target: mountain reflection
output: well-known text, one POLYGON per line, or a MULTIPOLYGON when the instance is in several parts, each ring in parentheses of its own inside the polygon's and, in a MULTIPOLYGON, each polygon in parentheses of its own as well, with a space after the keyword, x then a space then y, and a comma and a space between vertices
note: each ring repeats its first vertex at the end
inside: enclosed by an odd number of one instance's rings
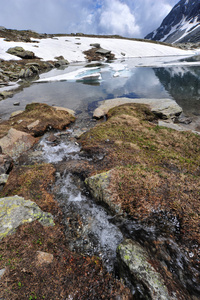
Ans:
POLYGON ((155 75, 157 76, 160 82, 164 87, 165 89, 183 109, 184 112, 188 115, 196 115, 200 116, 200 67, 180 67, 176 67, 166 68, 154 68, 155 75))

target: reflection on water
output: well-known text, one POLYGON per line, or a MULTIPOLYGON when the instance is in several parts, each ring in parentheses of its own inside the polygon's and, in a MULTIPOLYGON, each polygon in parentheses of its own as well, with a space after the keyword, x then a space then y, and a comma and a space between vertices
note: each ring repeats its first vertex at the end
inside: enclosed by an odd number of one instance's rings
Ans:
MULTIPOLYGON (((117 62, 125 67, 118 71, 119 76, 115 76, 116 72, 111 64, 104 64, 101 70, 102 79, 99 83, 91 84, 84 84, 80 82, 71 82, 67 81, 46 83, 33 83, 30 87, 26 88, 20 93, 14 95, 13 97, 0 102, 0 117, 6 118, 9 117, 10 113, 18 109, 24 109, 27 103, 36 102, 40 102, 60 106, 67 107, 76 111, 88 111, 88 107, 100 100, 109 99, 117 97, 146 98, 173 98, 183 109, 185 114, 189 114, 194 116, 200 114, 199 96, 200 90, 200 67, 181 67, 159 68, 136 67, 132 66, 131 60, 117 62), (20 107, 16 108, 12 103, 20 102, 20 107)), ((77 70, 77 66, 72 66, 64 70, 53 70, 54 74, 59 73, 77 70)), ((78 66, 78 68, 83 67, 83 64, 78 66)))
POLYGON ((200 67, 175 67, 171 68, 161 68, 153 69, 160 82, 164 87, 166 91, 170 94, 183 109, 184 112, 189 115, 200 115, 200 67))

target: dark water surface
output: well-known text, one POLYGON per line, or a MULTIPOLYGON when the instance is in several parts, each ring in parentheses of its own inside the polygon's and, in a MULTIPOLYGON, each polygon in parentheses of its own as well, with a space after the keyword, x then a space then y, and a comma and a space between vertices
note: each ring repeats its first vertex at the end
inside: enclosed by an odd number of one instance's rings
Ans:
MULTIPOLYGON (((97 105, 97 101, 107 99, 118 97, 143 98, 170 98, 174 100, 183 108, 184 114, 188 115, 195 120, 198 126, 200 115, 200 67, 197 66, 193 67, 180 66, 152 68, 148 67, 132 67, 131 60, 121 62, 117 62, 123 65, 125 69, 118 72, 119 77, 115 77, 115 72, 109 67, 113 64, 104 64, 100 71, 101 72, 102 80, 98 82, 88 82, 86 83, 73 81, 69 81, 38 83, 34 83, 12 97, 0 102, 0 118, 8 118, 11 112, 23 109, 28 103, 35 102, 40 102, 69 108, 77 111, 86 111, 91 110, 97 105), (16 101, 21 103, 17 108, 13 105, 16 101)), ((73 65, 64 70, 54 70, 49 73, 49 78, 52 73, 57 74, 72 71, 85 65, 73 65)), ((48 77, 48 73, 44 75, 48 77)))

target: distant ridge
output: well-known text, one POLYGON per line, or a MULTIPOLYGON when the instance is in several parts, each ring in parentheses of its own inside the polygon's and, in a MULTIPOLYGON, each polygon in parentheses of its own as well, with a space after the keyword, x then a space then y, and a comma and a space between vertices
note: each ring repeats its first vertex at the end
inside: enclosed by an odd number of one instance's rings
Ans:
POLYGON ((200 0, 181 0, 176 4, 170 12, 165 18, 159 28, 149 34, 144 38, 156 41, 160 41, 170 43, 182 43, 189 42, 193 43, 200 42, 200 0))

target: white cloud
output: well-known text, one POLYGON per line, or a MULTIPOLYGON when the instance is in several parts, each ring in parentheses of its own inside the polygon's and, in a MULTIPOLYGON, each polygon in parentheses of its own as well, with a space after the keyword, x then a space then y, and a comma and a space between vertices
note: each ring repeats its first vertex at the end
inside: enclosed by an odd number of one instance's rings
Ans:
POLYGON ((54 33, 67 33, 76 32, 104 34, 116 34, 133 37, 143 37, 150 32, 158 27, 171 8, 179 1, 177 0, 160 0, 158 1, 152 0, 72 0, 6 0, 6 1, 0 0, 4 2, 1 6, 0 15, 0 25, 10 28, 23 29, 32 29, 39 32, 54 33))
POLYGON ((134 14, 132 14, 130 9, 127 4, 123 3, 118 0, 114 0, 112 1, 106 0, 104 6, 102 6, 102 11, 100 17, 99 27, 102 32, 106 32, 109 34, 117 34, 125 36, 131 36, 137 35, 137 37, 140 33, 140 29, 138 25, 136 23, 134 14))

